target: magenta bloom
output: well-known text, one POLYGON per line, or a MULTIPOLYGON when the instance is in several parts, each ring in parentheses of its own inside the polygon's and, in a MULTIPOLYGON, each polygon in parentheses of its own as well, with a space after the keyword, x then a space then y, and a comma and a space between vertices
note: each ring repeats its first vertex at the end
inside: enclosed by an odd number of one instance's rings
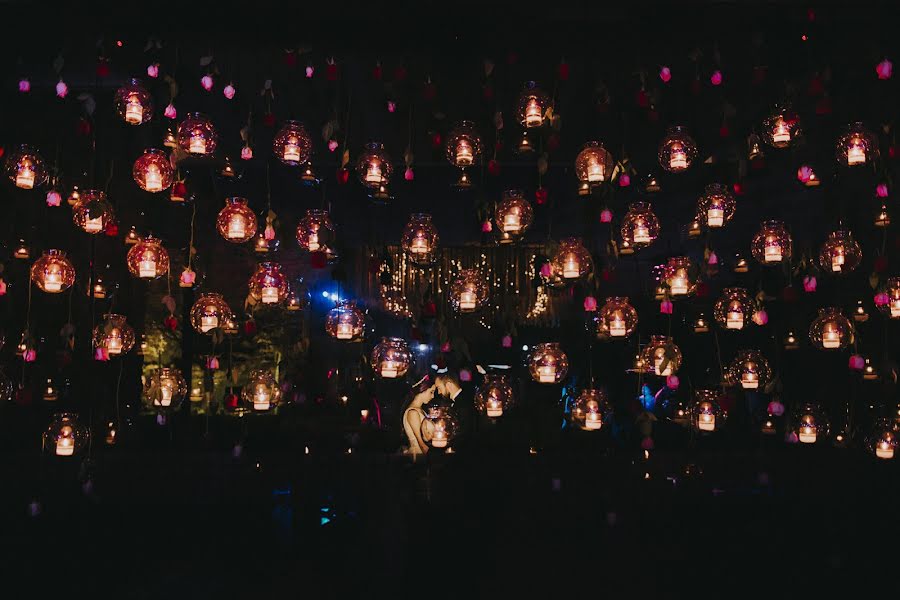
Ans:
POLYGON ((721 71, 717 70, 712 73, 710 80, 712 85, 717 86, 722 84, 723 78, 721 71))
POLYGON ((252 150, 250 146, 244 146, 241 151, 241 159, 244 160, 249 160, 253 158, 253 154, 252 150))
POLYGON ((226 98, 230 100, 234 97, 236 91, 233 85, 230 83, 223 88, 223 93, 226 98))
POLYGON ((412 167, 407 167, 404 174, 404 179, 407 181, 413 181, 414 179, 414 173, 412 167))
POLYGON ((863 370, 865 365, 865 361, 863 357, 859 354, 855 354, 850 356, 849 361, 849 368, 852 370, 863 370))
POLYGON ((889 189, 886 183, 882 183, 877 185, 876 189, 876 193, 877 197, 882 198, 887 198, 889 194, 889 189))
POLYGON ((659 76, 664 83, 668 83, 671 79, 671 71, 669 67, 664 66, 660 69, 659 76))
POLYGON ((680 381, 677 375, 668 375, 666 381, 666 386, 670 389, 674 391, 678 390, 680 386, 680 381))
POLYGON ((889 305, 890 300, 889 295, 884 292, 878 292, 874 297, 874 302, 876 306, 880 307, 889 305))
POLYGON ((512 337, 509 335, 504 335, 501 341, 501 346, 504 348, 511 348, 512 346, 512 337))
POLYGON ((337 141, 333 139, 330 139, 328 143, 328 148, 330 152, 334 152, 338 147, 338 145, 339 145, 337 141))
POLYGON ((164 110, 164 116, 170 119, 175 119, 177 116, 177 112, 173 104, 170 102, 164 110))
POLYGON ((472 378, 471 371, 464 368, 459 371, 459 377, 460 381, 465 382, 470 382, 472 378))
POLYGON ((159 73, 159 63, 153 63, 147 66, 147 75, 152 78, 157 78, 159 73))
POLYGON ((52 207, 56 207, 60 206, 61 202, 61 197, 60 193, 56 190, 51 190, 47 193, 46 200, 47 205, 52 207))
POLYGON ((886 58, 876 66, 876 72, 879 79, 882 80, 890 79, 892 76, 892 63, 886 58))
POLYGON ((591 296, 586 296, 583 303, 584 310, 587 312, 595 312, 597 309, 597 301, 595 297, 591 296))
POLYGON ((670 300, 666 299, 660 302, 660 313, 669 315, 673 314, 673 304, 670 300))
POLYGON ((611 223, 613 216, 612 211, 605 207, 601 212, 600 217, 600 223, 611 223))
POLYGON ((214 82, 212 75, 206 74, 201 79, 201 85, 206 91, 210 91, 212 89, 214 82))
POLYGON ((803 279, 803 287, 805 292, 810 293, 816 292, 817 286, 817 282, 816 277, 812 276, 805 276, 803 279))
POLYGON ((552 270, 551 266, 549 262, 546 262, 541 265, 540 274, 542 277, 549 278, 552 274, 552 270))
POLYGON ((492 226, 490 220, 485 220, 482 224, 481 229, 482 233, 490 233, 492 230, 492 226))
POLYGON ((60 98, 65 98, 67 95, 69 90, 67 85, 61 78, 55 87, 56 95, 60 98))
POLYGON ((22 93, 26 93, 30 91, 30 81, 26 78, 24 78, 18 81, 18 90, 22 93))
POLYGON ((314 68, 311 66, 307 66, 305 70, 305 74, 306 78, 312 78, 314 74, 314 68))
POLYGON ((768 406, 767 410, 770 415, 777 416, 782 416, 784 412, 784 406, 781 402, 777 401, 771 401, 768 406))
POLYGON ((768 313, 763 309, 754 312, 752 319, 757 326, 765 326, 768 322, 768 313))
POLYGON ((626 187, 630 186, 630 177, 627 173, 623 173, 619 178, 619 186, 622 187, 626 187))

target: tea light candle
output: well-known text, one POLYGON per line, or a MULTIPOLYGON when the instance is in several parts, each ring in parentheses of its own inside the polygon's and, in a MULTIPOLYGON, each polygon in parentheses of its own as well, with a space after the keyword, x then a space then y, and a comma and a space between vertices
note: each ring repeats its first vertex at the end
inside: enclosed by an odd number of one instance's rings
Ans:
POLYGON ((848 166, 863 164, 866 162, 866 155, 865 150, 857 140, 856 142, 851 142, 851 144, 847 151, 847 162, 848 166))
POLYGON ((144 259, 139 262, 139 277, 144 278, 156 278, 157 265, 156 261, 152 259, 144 259))
POLYGON ((668 361, 664 369, 661 368, 664 360, 664 356, 657 356, 654 361, 654 370, 656 375, 661 376, 668 376, 672 374, 671 361, 668 361))
POLYGON ((508 213, 504 216, 503 227, 504 231, 510 233, 517 232, 521 230, 521 219, 519 213, 508 213))
POLYGON ((488 400, 486 407, 486 413, 488 417, 495 418, 501 417, 503 413, 503 409, 502 404, 499 400, 493 399, 488 400))
POLYGON ((33 189, 35 180, 35 172, 29 164, 23 164, 17 172, 15 183, 17 187, 24 189, 33 189))
POLYGON ((143 117, 143 108, 137 96, 130 96, 128 101, 126 104, 125 119, 127 123, 136 125, 142 123, 143 117))
POLYGON ((167 407, 171 405, 173 396, 173 387, 170 381, 167 380, 161 384, 160 393, 160 406, 167 407))
POLYGON ((748 372, 744 372, 741 377, 741 384, 742 388, 747 389, 758 389, 759 385, 759 381, 757 373, 748 372))
POLYGON ((707 215, 707 225, 711 228, 715 228, 722 227, 724 223, 724 209, 720 208, 709 208, 707 215))
POLYGON ((830 329, 823 332, 823 338, 822 343, 824 348, 831 349, 838 348, 840 345, 840 336, 839 332, 832 329, 830 329))
POLYGON ((201 316, 201 332, 205 333, 219 326, 218 316, 214 314, 206 314, 201 316))
POLYGON ((339 323, 337 327, 336 334, 336 338, 344 340, 352 339, 353 335, 352 326, 350 323, 339 323))
POLYGON ((842 269, 845 262, 844 250, 843 247, 838 247, 833 251, 835 252, 832 257, 832 272, 840 272, 842 269))
POLYGON ((162 178, 158 166, 155 164, 149 164, 145 176, 145 189, 149 192, 157 192, 162 190, 162 178))
POLYGON ((773 262, 781 262, 783 257, 781 246, 777 243, 775 239, 767 239, 765 248, 764 249, 764 261, 768 263, 773 262))
POLYGON ((57 292, 61 291, 62 281, 61 273, 57 271, 44 273, 44 289, 49 292, 57 292))
POLYGON ((580 268, 578 262, 574 256, 570 256, 565 259, 563 270, 563 277, 567 279, 578 278, 580 274, 580 268))
POLYGON ((368 183, 373 183, 378 184, 382 182, 382 172, 380 163, 376 161, 373 161, 369 163, 366 173, 365 180, 368 183))
POLYGON ((206 150, 207 146, 205 138, 201 135, 196 134, 192 135, 189 141, 189 152, 192 154, 199 154, 201 155, 206 154, 206 150))
POLYGON ((399 363, 395 361, 386 360, 381 363, 380 369, 381 377, 386 378, 396 378, 399 373, 399 363))
POLYGON ((815 443, 817 439, 817 433, 815 427, 807 425, 802 427, 801 427, 798 434, 798 438, 801 443, 815 443))
POLYGON ((459 304, 460 310, 474 310, 476 307, 476 294, 469 290, 465 290, 460 295, 460 300, 459 304))
POLYGON ((319 239, 317 233, 311 233, 308 237, 308 249, 311 251, 315 251, 319 250, 320 246, 319 239))
POLYGON ((540 105, 537 102, 533 97, 527 104, 525 114, 525 121, 526 127, 536 127, 542 125, 542 113, 540 105))
POLYGON ((687 168, 687 157, 683 147, 679 145, 673 145, 670 154, 670 169, 675 170, 682 170, 687 168))
POLYGON ((900 299, 896 299, 891 302, 890 307, 890 317, 895 318, 900 317, 900 299))
POLYGON ((109 354, 121 354, 122 350, 122 341, 120 332, 116 329, 110 332, 110 333, 106 339, 106 349, 109 354))
POLYGON ((415 237, 411 242, 410 251, 415 254, 424 254, 428 252, 428 245, 425 239, 420 237, 415 237))
POLYGON ((540 383, 555 383, 556 379, 556 371, 554 365, 543 365, 538 368, 539 380, 540 383))
POLYGON ((611 337, 624 337, 626 334, 626 326, 624 320, 620 317, 616 316, 610 321, 609 326, 609 332, 611 337))
POLYGON ((599 163, 596 159, 590 159, 587 169, 588 183, 594 183, 603 182, 605 178, 603 165, 599 163))
POLYGON ((103 218, 104 217, 100 216, 92 219, 88 218, 86 221, 84 227, 85 232, 90 233, 98 233, 103 230, 103 218))
POLYGON ((744 320, 743 313, 738 311, 728 311, 726 318, 726 328, 734 330, 741 330, 744 324, 744 320))
POLYGON ((670 290, 672 295, 686 295, 688 291, 687 278, 680 276, 673 278, 671 283, 670 290))
POLYGON ((458 166, 468 166, 472 164, 474 159, 472 147, 468 140, 463 139, 457 144, 456 153, 456 162, 458 166))
POLYGON ((267 389, 263 386, 258 386, 253 397, 253 410, 264 411, 269 409, 271 405, 270 400, 270 395, 267 389))
POLYGON ((783 120, 779 119, 776 124, 775 128, 773 132, 773 142, 776 144, 790 143, 790 133, 786 125, 783 120))
POLYGON ((633 238, 634 243, 645 243, 649 244, 651 241, 649 230, 647 226, 642 222, 640 222, 635 226, 633 238))
POLYGON ((74 442, 73 438, 66 436, 62 436, 57 439, 55 452, 57 456, 72 456, 74 453, 74 442))
POLYGON ((448 442, 445 431, 441 430, 438 430, 434 432, 431 442, 434 448, 444 448, 447 446, 448 442))
POLYGON ((271 286, 267 286, 262 288, 261 293, 261 300, 263 304, 270 304, 277 303, 279 299, 279 291, 277 287, 271 286))
POLYGON ((885 441, 882 441, 877 444, 876 449, 876 457, 884 459, 892 459, 894 455, 894 449, 890 443, 885 441))
POLYGON ((713 414, 704 413, 699 415, 698 422, 698 428, 703 431, 714 431, 716 418, 713 414))
POLYGON ((297 144, 298 140, 292 136, 288 140, 283 149, 283 160, 287 162, 300 162, 300 150, 297 144))
POLYGON ((600 414, 595 412, 590 412, 585 415, 585 425, 586 429, 592 430, 596 430, 602 428, 602 419, 600 414))
POLYGON ((245 219, 240 215, 233 215, 228 224, 227 235, 229 239, 240 239, 246 237, 246 230, 245 219))

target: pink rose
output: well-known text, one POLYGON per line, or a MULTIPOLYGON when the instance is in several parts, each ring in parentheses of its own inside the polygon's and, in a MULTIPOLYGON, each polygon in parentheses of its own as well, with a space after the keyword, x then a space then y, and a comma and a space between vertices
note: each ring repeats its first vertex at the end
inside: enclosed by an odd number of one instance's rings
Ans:
POLYGON ((230 83, 223 88, 223 93, 226 98, 230 100, 235 96, 236 91, 233 85, 230 83))
POLYGON ((664 299, 660 304, 660 313, 669 315, 673 314, 673 304, 669 299, 664 299))
POLYGON ((18 81, 18 88, 19 92, 24 93, 28 93, 30 90, 30 81, 26 77, 18 81))
POLYGON ((60 98, 65 98, 67 95, 69 90, 67 85, 61 78, 56 85, 56 95, 60 98))
POLYGON ((481 229, 482 233, 490 233, 492 230, 492 225, 490 221, 491 220, 486 220, 482 222, 481 229))
POLYGON ((591 296, 586 296, 583 303, 584 310, 587 312, 595 312, 597 309, 597 301, 595 297, 591 296))
POLYGON ((622 173, 619 178, 618 180, 620 188, 621 187, 626 187, 630 186, 630 176, 626 173, 622 173))
POLYGON ((882 183, 877 185, 876 189, 876 193, 877 197, 882 198, 887 198, 889 194, 889 189, 886 183, 882 183))
POLYGON ((680 386, 680 381, 677 375, 668 375, 666 381, 666 386, 670 389, 674 391, 678 390, 680 386))
POLYGON ((459 377, 460 381, 465 382, 470 382, 472 378, 471 372, 467 369, 461 369, 459 372, 459 377))
POLYGON ((600 217, 600 223, 611 223, 613 216, 612 211, 605 207, 601 212, 600 217))
POLYGON ((757 326, 765 326, 768 322, 768 317, 767 313, 763 308, 754 312, 752 319, 757 326))
POLYGON ((404 174, 404 179, 407 181, 413 181, 414 179, 414 172, 412 168, 413 167, 407 167, 404 174))
POLYGON ((338 147, 338 145, 339 145, 337 141, 333 139, 330 139, 328 143, 328 148, 330 152, 334 152, 338 147))
POLYGON ((51 190, 47 193, 46 200, 47 205, 53 207, 57 207, 61 205, 61 197, 60 193, 56 190, 51 190))
POLYGON ((668 83, 672 77, 670 68, 664 65, 660 70, 659 75, 660 79, 665 83, 668 83))
POLYGON ((815 177, 814 171, 810 166, 806 165, 802 165, 798 170, 797 175, 798 180, 803 183, 808 183, 811 179, 815 177))
POLYGON ((501 340, 501 346, 504 348, 511 348, 512 346, 512 337, 509 335, 505 335, 501 340))
POLYGON ((641 449, 647 451, 652 450, 656 447, 652 438, 648 436, 643 438, 641 442, 641 449))
POLYGON ((180 279, 181 283, 187 286, 190 286, 194 284, 196 276, 196 272, 188 268, 181 273, 180 279))
POLYGON ((855 370, 860 371, 865 367, 865 361, 863 357, 859 354, 855 354, 850 356, 848 365, 851 370, 855 370))
POLYGON ((874 297, 874 301, 875 305, 879 307, 886 306, 890 303, 889 295, 885 292, 878 292, 874 297))
POLYGON ((307 66, 305 69, 305 74, 306 78, 312 78, 314 74, 314 68, 311 66, 307 66))
POLYGON ((170 119, 175 119, 177 116, 177 112, 173 104, 170 102, 164 110, 164 116, 170 119))
POLYGON ((780 402, 776 400, 772 400, 768 405, 767 410, 769 414, 775 416, 779 417, 783 415, 785 406, 780 402))
POLYGON ((541 265, 540 270, 540 275, 545 278, 549 278, 552 274, 552 270, 551 266, 549 262, 546 262, 541 265))
POLYGON ((212 89, 214 82, 212 75, 206 74, 201 79, 201 85, 206 91, 210 91, 212 89))
POLYGON ((147 75, 152 78, 157 78, 159 73, 159 63, 153 63, 147 66, 147 75))
POLYGON ((892 63, 886 58, 876 66, 876 72, 879 80, 883 80, 890 79, 892 75, 892 63))
POLYGON ((717 86, 722 84, 723 78, 721 71, 717 70, 712 73, 710 80, 712 85, 717 86))
POLYGON ((241 160, 250 160, 253 158, 253 154, 252 150, 250 146, 244 146, 241 151, 241 160))
POLYGON ((815 276, 805 276, 803 279, 803 287, 805 292, 810 293, 816 292, 817 286, 817 281, 815 276))

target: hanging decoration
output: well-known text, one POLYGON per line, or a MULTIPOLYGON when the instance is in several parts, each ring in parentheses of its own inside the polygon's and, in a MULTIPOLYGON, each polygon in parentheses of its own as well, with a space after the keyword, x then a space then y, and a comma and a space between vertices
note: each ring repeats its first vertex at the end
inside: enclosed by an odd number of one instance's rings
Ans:
POLYGON ((771 379, 772 374, 767 360, 756 350, 740 350, 726 371, 726 383, 731 386, 739 385, 746 390, 764 390, 771 379))
POLYGON ((177 411, 184 400, 188 391, 186 382, 182 374, 179 370, 169 367, 160 367, 148 378, 145 390, 145 396, 150 408, 160 413, 169 413, 177 411))
POLYGON ((763 121, 763 134, 766 141, 772 147, 781 149, 786 148, 792 144, 801 133, 797 114, 785 107, 776 107, 770 115, 763 121))
POLYGON ((75 281, 75 269, 65 252, 57 249, 45 250, 41 257, 35 261, 30 270, 31 279, 40 290, 49 293, 61 293, 73 285, 75 281))
POLYGON ((436 261, 439 240, 438 233, 432 222, 432 215, 425 213, 413 213, 405 228, 401 240, 401 246, 412 263, 418 266, 430 266, 436 261))
POLYGON ((459 428, 459 423, 457 417, 449 409, 442 407, 430 407, 420 426, 420 431, 422 438, 431 448, 440 450, 449 449, 449 444, 456 438, 459 428))
POLYGON ((276 134, 273 140, 273 153, 284 165, 295 166, 309 162, 312 144, 310 136, 300 122, 293 120, 287 120, 276 134))
POLYGON ((274 408, 279 404, 282 395, 281 390, 274 376, 270 371, 262 369, 257 369, 250 372, 248 376, 248 382, 243 388, 241 392, 241 397, 246 406, 256 412, 264 412, 269 411, 274 408))
POLYGON ((475 394, 475 409, 480 413, 491 419, 496 419, 501 417, 516 405, 513 389, 506 374, 489 372, 485 374, 484 381, 475 394))
POLYGON ((156 193, 166 190, 173 184, 174 170, 169 158, 164 151, 154 148, 148 148, 134 163, 132 171, 133 178, 140 188, 147 192, 156 193))
POLYGON ((646 202, 634 202, 630 206, 622 221, 621 230, 622 245, 638 250, 649 246, 655 241, 659 234, 660 227, 659 220, 653 212, 650 204, 646 202))
POLYGON ((854 271, 862 260, 862 251, 859 245, 853 238, 851 233, 847 230, 839 229, 829 234, 828 238, 821 248, 819 255, 819 263, 822 270, 829 273, 838 274, 845 274, 854 271))
POLYGON ((227 319, 233 318, 231 309, 220 293, 203 293, 195 302, 191 308, 190 317, 191 324, 196 331, 205 334, 209 333, 218 328, 224 328, 227 319))
POLYGON ((188 115, 179 125, 177 131, 177 143, 180 150, 189 155, 198 156, 214 155, 218 141, 218 136, 213 124, 204 114, 194 112, 188 115))
POLYGON ((255 273, 251 276, 248 286, 250 295, 254 300, 266 305, 272 305, 279 304, 286 300, 290 291, 287 277, 283 274, 281 265, 275 262, 266 261, 259 264, 255 273))
POLYGON ((852 167, 866 164, 878 156, 878 145, 877 138, 866 129, 862 123, 856 122, 848 127, 847 131, 839 138, 836 151, 836 158, 839 165, 852 167))
POLYGON ((673 126, 668 129, 667 134, 659 145, 658 158, 660 166, 665 170, 671 173, 679 173, 688 169, 696 158, 698 152, 696 144, 687 132, 686 128, 682 126, 673 126))
POLYGON ((534 382, 545 384, 554 384, 559 383, 564 379, 568 372, 569 363, 567 355, 562 350, 559 343, 552 342, 536 344, 532 350, 528 363, 529 371, 534 382))
POLYGON ((693 399, 690 409, 692 425, 696 430, 702 433, 711 433, 722 427, 727 416, 721 405, 721 392, 711 389, 699 389, 695 390, 693 399))
POLYGON ((361 341, 364 335, 365 317, 362 311, 357 307, 355 302, 351 300, 345 300, 329 311, 326 318, 326 331, 329 336, 338 340, 350 342, 361 341))
POLYGON ((711 184, 706 187, 704 194, 700 198, 698 202, 696 220, 709 229, 721 228, 733 218, 735 212, 736 204, 733 196, 726 186, 719 184, 711 184))
POLYGON ((644 348, 640 356, 641 363, 645 372, 659 376, 666 377, 677 373, 682 363, 682 353, 671 337, 662 335, 652 335, 650 341, 644 348))
POLYGON ((763 265, 778 265, 784 262, 789 262, 792 254, 792 238, 786 230, 782 221, 778 220, 769 220, 763 222, 760 230, 754 237, 751 244, 751 251, 754 258, 763 265))
POLYGON ((746 289, 736 287, 724 288, 721 296, 714 305, 714 316, 717 323, 726 330, 739 331, 743 329, 753 312, 752 302, 746 289))
POLYGON ((27 145, 22 144, 6 158, 6 172, 9 179, 20 189, 30 190, 45 183, 50 175, 43 160, 36 150, 27 145))
POLYGON ((589 252, 578 238, 565 238, 560 242, 552 263, 553 274, 566 282, 580 279, 592 273, 593 269, 593 261, 589 252))
POLYGON ((231 197, 226 199, 226 205, 219 213, 216 220, 216 227, 220 235, 226 240, 232 243, 239 244, 247 242, 256 235, 258 226, 256 216, 253 211, 249 208, 247 199, 242 197, 231 197))
POLYGON ((113 209, 107 200, 104 192, 96 190, 84 190, 81 194, 78 202, 73 208, 73 223, 87 233, 94 235, 104 232, 106 228, 113 220, 113 209))
POLYGON ((832 307, 820 308, 818 316, 812 323, 809 330, 809 337, 815 347, 825 350, 833 350, 847 348, 854 340, 854 329, 851 321, 841 313, 839 308, 832 307))
POLYGON ((600 311, 598 317, 598 323, 610 338, 624 338, 631 335, 634 331, 638 322, 638 314, 636 310, 629 302, 628 297, 609 297, 600 311))
POLYGON ((797 437, 797 441, 803 444, 813 444, 826 440, 829 434, 830 424, 827 417, 818 404, 811 402, 805 402, 795 409, 792 420, 793 424, 792 433, 797 437))
POLYGON ((466 188, 472 186, 465 169, 474 165, 480 157, 482 146, 481 140, 472 122, 468 121, 462 121, 451 131, 447 138, 445 148, 447 158, 450 164, 461 170, 460 178, 457 182, 457 187, 466 188))
POLYGON ((451 283, 450 292, 451 305, 456 312, 464 314, 476 312, 484 306, 488 299, 489 289, 485 278, 478 269, 465 269, 460 271, 458 277, 451 283))
POLYGON ((135 331, 126 321, 126 316, 111 313, 104 315, 102 322, 95 327, 93 333, 93 343, 95 348, 102 350, 108 359, 128 352, 135 346, 135 331))
POLYGON ((77 414, 69 412, 55 414, 43 435, 43 446, 44 452, 60 457, 70 457, 81 451, 88 445, 90 438, 90 430, 79 423, 77 414))
POLYGON ((387 189, 393 170, 391 159, 380 142, 369 142, 365 147, 358 160, 356 168, 360 182, 371 191, 373 198, 384 199, 388 197, 387 189))
POLYGON ((386 379, 393 379, 405 377, 413 361, 413 356, 406 341, 401 338, 391 337, 384 337, 373 349, 370 362, 373 372, 379 377, 386 379))
POLYGON ((500 236, 499 243, 508 243, 516 241, 522 237, 530 227, 533 221, 534 213, 532 206, 524 197, 523 193, 518 190, 508 190, 503 192, 503 198, 496 208, 495 213, 495 222, 500 236))
POLYGON ((591 141, 585 144, 577 156, 575 162, 575 172, 579 182, 579 195, 588 195, 593 188, 612 179, 615 162, 609 151, 604 148, 601 142, 591 141))
POLYGON ((688 257, 670 257, 667 263, 664 267, 662 277, 667 289, 668 294, 674 299, 686 297, 694 293, 697 284, 694 265, 688 257))
POLYGON ((151 121, 153 116, 153 104, 152 97, 139 79, 131 79, 127 84, 117 90, 114 102, 117 115, 130 125, 139 125, 151 121))
POLYGON ((156 279, 168 273, 169 267, 169 254, 162 245, 160 240, 151 235, 147 235, 131 247, 127 253, 126 260, 130 273, 135 277, 142 279, 156 279))
POLYGON ((575 400, 570 415, 570 420, 578 427, 586 431, 598 431, 606 424, 612 415, 613 411, 606 394, 603 390, 588 388, 583 390, 575 400))

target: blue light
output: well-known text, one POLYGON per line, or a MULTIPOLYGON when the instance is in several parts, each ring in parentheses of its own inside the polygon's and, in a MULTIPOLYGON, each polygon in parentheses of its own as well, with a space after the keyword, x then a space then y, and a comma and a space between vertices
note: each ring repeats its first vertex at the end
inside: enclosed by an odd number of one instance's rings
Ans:
POLYGON ((329 296, 329 292, 323 290, 322 295, 324 298, 328 298, 329 296))
POLYGON ((339 299, 339 297, 336 293, 332 293, 331 296, 330 296, 333 301, 337 302, 339 299))
POLYGON ((320 526, 323 526, 327 524, 332 520, 326 517, 321 517, 320 520, 320 526))
POLYGON ((418 345, 418 349, 420 352, 424 352, 428 351, 429 347, 427 344, 421 343, 418 345))
POLYGON ((528 345, 523 345, 522 348, 523 351, 528 351, 529 348, 528 345))

